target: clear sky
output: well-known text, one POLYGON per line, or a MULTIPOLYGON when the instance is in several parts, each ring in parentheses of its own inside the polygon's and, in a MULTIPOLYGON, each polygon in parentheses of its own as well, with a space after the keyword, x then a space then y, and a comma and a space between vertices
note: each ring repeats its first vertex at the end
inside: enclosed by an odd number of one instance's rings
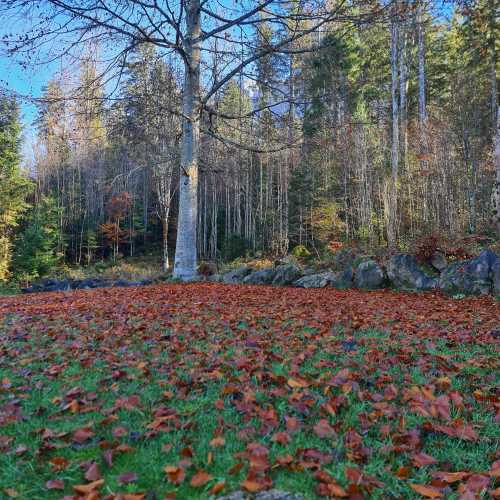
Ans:
MULTIPOLYGON (((34 130, 33 123, 36 117, 37 109, 31 98, 40 97, 46 84, 58 69, 58 63, 44 64, 39 64, 34 58, 31 65, 22 65, 22 58, 16 58, 7 53, 6 47, 0 42, 0 87, 9 91, 16 95, 21 108, 21 118, 24 128, 24 153, 26 158, 32 155, 32 147, 34 135, 34 130)), ((0 17, 0 40, 4 35, 21 31, 23 27, 23 23, 19 20, 0 17)))

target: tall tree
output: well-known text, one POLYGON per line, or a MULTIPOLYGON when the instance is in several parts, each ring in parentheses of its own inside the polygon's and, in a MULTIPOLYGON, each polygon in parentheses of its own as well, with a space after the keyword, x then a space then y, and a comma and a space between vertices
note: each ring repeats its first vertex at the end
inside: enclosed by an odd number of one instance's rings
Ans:
POLYGON ((20 160, 21 128, 19 120, 19 110, 16 100, 8 95, 0 94, 0 281, 6 280, 9 276, 9 271, 12 255, 12 249, 14 230, 18 224, 21 216, 28 207, 26 198, 31 188, 31 183, 20 169, 20 160))

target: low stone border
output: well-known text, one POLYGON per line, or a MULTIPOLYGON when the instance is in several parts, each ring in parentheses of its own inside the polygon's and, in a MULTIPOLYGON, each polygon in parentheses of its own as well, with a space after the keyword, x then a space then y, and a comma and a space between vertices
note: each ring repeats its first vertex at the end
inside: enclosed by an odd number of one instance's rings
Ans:
MULTIPOLYGON (((369 290, 392 288, 404 291, 420 291, 439 290, 451 296, 463 296, 472 295, 481 296, 489 294, 500 297, 500 257, 490 250, 486 250, 473 259, 452 263, 431 275, 421 268, 414 257, 408 254, 397 254, 382 264, 371 258, 356 257, 348 259, 341 271, 325 270, 321 272, 299 268, 296 264, 285 263, 272 267, 256 270, 246 266, 235 269, 222 275, 213 275, 206 279, 210 281, 231 284, 293 286, 303 288, 322 288, 329 287, 339 289, 355 288, 369 290)), ((151 284, 153 280, 130 281, 99 278, 90 278, 78 280, 61 280, 47 279, 21 290, 25 293, 60 291, 111 287, 141 286, 151 284)))

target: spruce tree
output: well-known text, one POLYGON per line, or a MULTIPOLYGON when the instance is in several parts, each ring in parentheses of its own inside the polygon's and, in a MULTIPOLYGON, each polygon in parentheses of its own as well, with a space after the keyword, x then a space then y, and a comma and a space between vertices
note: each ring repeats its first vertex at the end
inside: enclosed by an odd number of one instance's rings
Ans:
POLYGON ((20 169, 20 160, 21 126, 19 122, 19 109, 16 100, 6 95, 0 95, 0 281, 5 281, 9 276, 9 271, 12 254, 12 241, 15 229, 23 212, 28 208, 26 197, 31 188, 31 183, 23 174, 20 169))

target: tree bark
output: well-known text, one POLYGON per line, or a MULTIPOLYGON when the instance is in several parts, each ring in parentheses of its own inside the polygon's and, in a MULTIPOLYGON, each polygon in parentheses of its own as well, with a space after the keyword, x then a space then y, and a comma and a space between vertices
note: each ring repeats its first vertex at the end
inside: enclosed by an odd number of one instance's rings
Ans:
POLYGON ((200 101, 199 97, 200 87, 200 0, 186 0, 186 26, 187 30, 185 44, 185 64, 184 89, 182 101, 183 109, 183 129, 181 151, 181 164, 179 198, 179 209, 175 259, 173 277, 185 280, 193 279, 197 274, 197 250, 198 170, 200 127, 200 101))
POLYGON ((392 82, 391 89, 392 111, 392 139, 391 162, 391 174, 390 187, 387 202, 387 234, 388 244, 391 248, 396 245, 397 195, 397 184, 399 157, 399 116, 398 95, 397 96, 398 87, 398 19, 394 18, 391 23, 391 78, 392 82))
POLYGON ((169 268, 169 264, 168 241, 168 220, 169 218, 168 213, 162 218, 162 248, 163 252, 162 259, 162 266, 163 272, 167 272, 169 268))
POLYGON ((493 192, 493 214, 494 222, 496 226, 496 230, 498 239, 500 240, 500 120, 497 119, 500 113, 500 107, 498 107, 496 115, 496 134, 494 140, 494 160, 495 164, 496 178, 494 187, 493 192))
POLYGON ((418 55, 418 101, 419 119, 420 125, 424 124, 427 118, 426 111, 426 105, 425 88, 426 84, 425 79, 425 47, 423 21, 423 0, 419 0, 417 6, 417 33, 418 55))
POLYGON ((408 145, 407 107, 408 76, 407 55, 407 40, 408 34, 406 21, 401 25, 400 36, 399 61, 400 83, 400 104, 401 136, 401 146, 402 162, 405 172, 407 169, 408 145))

